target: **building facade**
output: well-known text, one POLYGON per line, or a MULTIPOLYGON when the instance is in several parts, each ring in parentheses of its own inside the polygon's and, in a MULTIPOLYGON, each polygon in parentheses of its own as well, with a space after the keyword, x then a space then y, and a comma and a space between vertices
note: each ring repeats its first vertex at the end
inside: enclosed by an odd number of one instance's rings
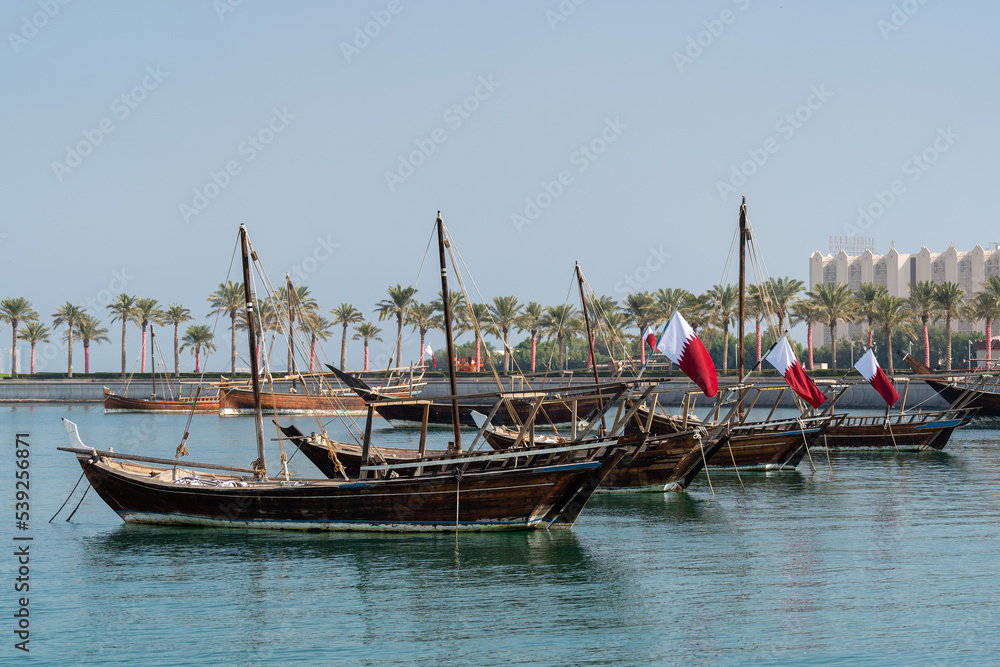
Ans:
MULTIPOLYGON (((810 256, 808 285, 843 283, 848 285, 852 292, 857 292, 861 284, 869 282, 885 286, 891 295, 902 298, 909 298, 909 287, 913 282, 928 281, 938 284, 948 281, 958 284, 967 297, 983 289, 982 284, 989 275, 1000 275, 1000 245, 993 243, 988 250, 979 245, 967 252, 958 252, 953 245, 942 253, 932 253, 925 246, 917 254, 901 254, 893 247, 883 255, 874 254, 869 248, 859 255, 849 255, 843 250, 835 254, 823 254, 817 251, 810 256)), ((968 332, 982 329, 982 322, 959 321, 953 325, 955 330, 968 332)), ((864 323, 851 323, 848 328, 848 336, 852 337, 861 333, 865 328, 864 323)), ((829 344, 830 340, 827 327, 821 326, 823 344, 829 344)))

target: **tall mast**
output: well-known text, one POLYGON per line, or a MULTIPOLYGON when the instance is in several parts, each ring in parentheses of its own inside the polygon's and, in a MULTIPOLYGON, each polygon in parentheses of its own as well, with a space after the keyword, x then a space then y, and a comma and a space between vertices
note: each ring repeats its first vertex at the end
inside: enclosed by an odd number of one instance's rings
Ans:
POLYGON ((436 221, 438 236, 442 291, 443 315, 445 327, 448 361, 450 388, 451 396, 454 445, 456 451, 462 452, 461 442, 459 414, 457 395, 457 384, 455 370, 455 361, 451 317, 450 294, 448 290, 445 250, 446 245, 443 228, 443 221, 439 210, 436 221))
POLYGON ((242 256, 243 279, 247 320, 248 325, 247 330, 251 378, 254 401, 256 435, 258 454, 258 459, 253 466, 259 477, 266 478, 266 468, 260 386, 256 353, 256 333, 255 329, 256 321, 253 300, 250 285, 249 242, 245 225, 240 224, 240 241, 242 256))
MULTIPOLYGON (((286 289, 288 312, 289 331, 288 335, 289 357, 289 373, 294 376, 296 372, 296 367, 294 345, 294 327, 295 315, 293 303, 297 306, 297 292, 295 292, 289 274, 286 272, 286 289)), ((293 376, 292 383, 292 387, 296 384, 293 376)))
POLYGON ((739 219, 739 303, 738 330, 738 346, 737 350, 738 362, 738 377, 742 380, 745 370, 744 347, 744 323, 746 314, 745 303, 745 293, 746 289, 745 278, 745 257, 747 233, 746 204, 744 195, 741 203, 739 219))
POLYGON ((152 356, 151 357, 152 390, 152 397, 155 401, 156 397, 155 370, 155 360, 156 352, 154 328, 152 322, 150 324, 150 343, 152 356))
MULTIPOLYGON (((582 274, 578 261, 575 265, 575 270, 578 280, 582 306, 586 327, 589 350, 595 382, 598 386, 600 383, 594 348, 594 341, 592 333, 586 297, 584 289, 584 283, 582 274)), ((602 415, 601 429, 602 433, 606 430, 606 425, 603 413, 602 415)), ((601 393, 598 388, 599 403, 601 393)))

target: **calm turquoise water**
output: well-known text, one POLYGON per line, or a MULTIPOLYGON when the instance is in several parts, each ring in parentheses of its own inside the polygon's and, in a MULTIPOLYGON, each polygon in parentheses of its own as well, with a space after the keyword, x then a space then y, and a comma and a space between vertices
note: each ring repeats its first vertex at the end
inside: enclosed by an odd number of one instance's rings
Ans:
MULTIPOLYGON (((31 542, 30 655, 14 650, 15 557, 4 557, 0 656, 5 664, 271 664, 430 665, 525 664, 994 664, 1000 661, 1000 429, 973 428, 958 432, 944 453, 855 455, 814 453, 815 473, 806 459, 796 472, 743 474, 713 473, 714 496, 703 475, 686 494, 596 495, 573 531, 550 533, 431 535, 319 534, 126 526, 92 493, 72 520, 47 523, 81 473, 72 455, 54 450, 65 442, 59 416, 77 421, 85 443, 153 456, 170 456, 181 439, 185 417, 103 414, 97 406, 0 407, 6 471, 14 470, 14 432, 30 432, 32 496, 31 542)), ((245 465, 254 457, 249 418, 195 417, 189 458, 245 465)), ((3 474, 4 542, 13 546, 14 473, 3 474)), ((386 444, 415 444, 417 431, 378 431, 386 444)), ((307 460, 295 457, 292 472, 315 476, 307 460)), ((315 430, 314 420, 295 418, 303 431, 315 430)))

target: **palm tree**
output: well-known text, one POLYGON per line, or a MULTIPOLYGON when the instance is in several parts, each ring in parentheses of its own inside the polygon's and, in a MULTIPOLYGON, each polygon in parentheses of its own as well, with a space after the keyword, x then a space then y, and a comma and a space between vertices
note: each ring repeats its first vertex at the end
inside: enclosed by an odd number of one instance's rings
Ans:
POLYGON ((12 346, 11 373, 12 377, 17 377, 17 353, 18 327, 21 322, 30 322, 38 319, 37 313, 32 307, 30 302, 25 297, 6 297, 0 303, 0 322, 10 323, 12 327, 12 346))
MULTIPOLYGON (((1000 276, 996 275, 990 275, 982 285, 984 288, 984 293, 990 294, 992 298, 990 301, 996 300, 1000 304, 1000 276)), ((996 315, 992 317, 988 317, 981 315, 985 320, 985 333, 987 341, 987 365, 992 366, 992 323, 1000 319, 1000 316, 996 315)), ((984 310, 993 315, 992 308, 985 308, 984 310)))
POLYGON ((164 311, 162 319, 165 324, 172 324, 174 327, 174 336, 173 343, 175 366, 175 377, 180 377, 179 362, 179 325, 182 323, 192 321, 193 319, 190 314, 190 310, 178 304, 172 304, 164 311))
POLYGON ((858 306, 858 316, 867 320, 868 326, 868 348, 872 347, 874 329, 873 312, 876 300, 881 296, 888 294, 887 288, 883 285, 878 285, 869 282, 861 284, 856 295, 858 306))
POLYGON ((300 325, 304 333, 309 336, 310 342, 310 354, 309 373, 314 372, 315 368, 316 354, 316 344, 318 340, 323 341, 328 340, 331 336, 331 331, 332 323, 328 320, 315 312, 311 312, 303 315, 300 325))
POLYGON ((33 375, 35 371, 35 352, 36 344, 40 342, 48 341, 50 337, 50 330, 35 319, 34 321, 25 322, 24 328, 18 334, 19 338, 30 343, 31 349, 30 370, 33 375))
POLYGON ((369 370, 369 340, 381 341, 382 340, 379 336, 382 330, 373 323, 367 322, 364 322, 354 327, 355 335, 351 338, 355 340, 363 339, 364 349, 364 371, 369 370))
POLYGON ((359 323, 364 321, 364 315, 352 305, 347 303, 342 303, 337 307, 329 311, 333 316, 332 324, 342 326, 342 344, 340 362, 340 368, 346 370, 346 360, 347 330, 349 325, 359 323))
POLYGON ((541 332, 548 337, 556 339, 559 353, 559 369, 566 370, 566 338, 572 338, 579 330, 580 326, 574 306, 570 304, 566 304, 558 306, 547 306, 540 322, 541 332))
MULTIPOLYGON (((134 318, 141 329, 142 334, 141 361, 141 372, 145 373, 146 363, 147 340, 146 338, 147 328, 150 323, 159 324, 163 315, 163 311, 158 307, 158 300, 150 298, 138 298, 135 303, 134 318)), ((155 355, 155 350, 150 353, 155 355)))
POLYGON ((431 304, 427 304, 414 301, 409 308, 406 317, 406 324, 413 327, 414 330, 419 332, 420 354, 420 365, 424 366, 425 348, 425 338, 428 331, 435 326, 434 308, 431 304))
POLYGON ((486 321, 489 316, 489 310, 486 304, 478 303, 466 304, 466 307, 461 311, 456 330, 458 335, 468 331, 473 331, 475 338, 475 366, 477 373, 482 367, 481 344, 482 339, 481 336, 483 330, 482 323, 486 321))
POLYGON ((707 293, 713 302, 713 309, 720 322, 723 333, 723 375, 728 375, 729 332, 729 328, 734 318, 738 316, 738 288, 732 284, 722 285, 716 284, 707 293))
POLYGON ((908 307, 907 300, 890 295, 886 292, 878 295, 874 300, 866 314, 869 320, 879 324, 886 339, 889 375, 894 374, 892 335, 893 331, 899 331, 908 336, 914 336, 913 321, 913 313, 908 307))
POLYGON ((758 285, 751 284, 747 286, 747 293, 745 299, 745 307, 746 315, 754 319, 755 323, 756 362, 759 364, 762 356, 762 322, 771 311, 768 296, 765 290, 758 285))
MULTIPOLYGON (((452 325, 453 331, 457 330, 459 322, 461 321, 466 311, 465 297, 461 291, 449 290, 449 306, 452 316, 452 325)), ((438 297, 430 303, 437 314, 440 313, 435 319, 435 327, 444 333, 445 329, 443 318, 443 312, 444 308, 443 303, 442 292, 438 291, 438 297)))
MULTIPOLYGON (((396 366, 402 366, 402 330, 406 312, 412 301, 417 290, 413 286, 398 285, 386 288, 390 298, 381 300, 377 305, 377 312, 380 321, 394 316, 397 322, 396 357, 396 366)), ((367 341, 365 345, 367 358, 367 341)))
POLYGON ((190 347, 196 360, 195 373, 201 373, 200 363, 201 353, 204 350, 209 353, 213 352, 218 348, 213 342, 214 335, 211 331, 209 325, 192 325, 187 327, 185 334, 182 340, 181 351, 190 347))
POLYGON ((648 291, 627 294, 623 309, 626 314, 635 325, 639 331, 640 363, 644 365, 646 357, 645 348, 645 343, 642 338, 642 333, 645 328, 657 319, 659 314, 654 297, 648 291))
POLYGON ((615 343, 625 335, 622 329, 623 318, 620 312, 619 304, 614 298, 605 295, 597 296, 596 294, 587 298, 587 303, 591 325, 593 339, 588 347, 588 361, 587 368, 589 369, 595 361, 590 353, 590 347, 593 346, 598 336, 604 335, 605 342, 612 357, 615 343))
POLYGON ((119 293, 115 298, 107 307, 111 312, 111 322, 121 321, 121 376, 123 379, 126 375, 126 326, 128 322, 134 320, 135 296, 131 296, 124 293, 119 293))
MULTIPOLYGON (((985 336, 987 345, 986 354, 987 367, 992 365, 991 345, 992 337, 992 325, 1000 316, 1000 294, 996 293, 991 290, 985 290, 975 294, 970 301, 962 311, 962 316, 971 322, 983 319, 985 326, 985 336)), ((1000 276, 990 276, 996 278, 1000 281, 1000 276)))
POLYGON ((603 310, 598 321, 598 328, 606 336, 609 351, 613 360, 616 360, 615 347, 620 344, 623 358, 626 354, 626 330, 631 322, 621 310, 616 307, 614 310, 608 309, 603 310))
POLYGON ((769 278, 765 284, 770 308, 778 317, 778 336, 785 332, 785 323, 788 317, 788 311, 795 298, 804 289, 804 283, 800 280, 786 277, 782 278, 769 278))
POLYGON ((212 308, 208 316, 217 314, 229 316, 231 321, 231 375, 235 376, 236 372, 235 367, 237 357, 236 348, 236 319, 239 312, 244 306, 245 296, 243 283, 228 282, 220 284, 216 291, 207 298, 212 308))
POLYGON ((293 290, 288 290, 287 285, 291 283, 286 273, 286 285, 279 286, 271 298, 272 305, 271 310, 282 315, 284 320, 287 325, 288 356, 287 368, 290 373, 295 373, 294 344, 296 319, 302 322, 307 315, 314 313, 318 310, 318 303, 309 293, 309 288, 301 285, 293 286, 293 290))
POLYGON ((952 320, 957 314, 962 304, 965 292, 955 283, 946 281, 935 286, 934 300, 938 309, 944 316, 945 320, 946 342, 945 367, 948 372, 952 369, 952 332, 951 328, 952 320))
MULTIPOLYGON (((277 316, 273 307, 274 302, 263 302, 260 307, 253 310, 253 316, 255 343, 255 355, 259 369, 263 367, 262 360, 262 354, 266 344, 264 333, 267 329, 277 332, 284 332, 285 326, 277 322, 283 322, 284 318, 277 316)), ((236 329, 242 332, 249 330, 247 309, 240 309, 237 316, 236 329)), ((257 304, 256 295, 252 293, 251 300, 257 304)))
POLYGON ((525 305, 517 319, 515 325, 519 332, 528 332, 531 338, 531 372, 535 372, 536 366, 537 339, 541 326, 541 322, 544 311, 543 307, 538 303, 533 301, 525 305))
POLYGON ((67 333, 68 346, 67 369, 68 377, 73 378, 72 356, 73 350, 73 334, 76 324, 82 316, 87 313, 84 307, 75 305, 68 301, 64 305, 60 306, 52 315, 54 329, 59 326, 65 324, 68 330, 67 333))
POLYGON ((910 308, 922 323, 922 327, 924 350, 924 364, 930 367, 930 353, 928 329, 929 321, 937 319, 937 307, 935 299, 935 287, 933 283, 928 281, 920 281, 910 285, 910 294, 908 300, 910 308))
POLYGON ((816 324, 822 323, 822 313, 815 303, 807 298, 800 298, 790 306, 790 321, 792 325, 803 321, 807 326, 808 367, 810 371, 814 370, 813 353, 813 329, 816 324))
POLYGON ((503 342, 504 350, 504 372, 510 374, 510 330, 514 326, 521 309, 516 296, 501 296, 493 298, 493 305, 488 308, 490 321, 489 330, 503 342))
POLYGON ((680 309, 685 318, 695 332, 706 327, 710 324, 712 316, 711 305, 711 297, 707 294, 696 295, 692 293, 688 293, 681 305, 680 309))
POLYGON ((811 292, 807 292, 807 296, 816 304, 830 330, 831 336, 831 358, 833 371, 837 371, 837 364, 836 347, 837 343, 836 330, 839 321, 850 322, 854 316, 855 308, 855 300, 847 284, 817 284, 811 292))
POLYGON ((665 320, 670 318, 675 310, 679 309, 686 299, 690 296, 690 292, 682 288, 659 288, 654 295, 656 303, 655 307, 656 313, 654 319, 665 320))
POLYGON ((108 336, 108 330, 100 326, 100 321, 87 313, 76 322, 76 331, 83 342, 85 357, 85 373, 89 375, 89 350, 91 342, 97 343, 98 345, 104 342, 111 342, 108 336))

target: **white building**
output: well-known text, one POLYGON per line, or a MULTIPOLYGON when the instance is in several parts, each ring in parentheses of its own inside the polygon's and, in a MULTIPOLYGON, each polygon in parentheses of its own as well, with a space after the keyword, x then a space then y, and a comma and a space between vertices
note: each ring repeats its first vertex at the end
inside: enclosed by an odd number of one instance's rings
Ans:
MULTIPOLYGON (((953 245, 942 253, 932 253, 924 246, 917 254, 901 254, 893 247, 883 255, 874 254, 870 248, 857 255, 849 255, 842 249, 835 254, 815 252, 810 256, 809 273, 809 288, 819 284, 846 283, 855 293, 863 282, 886 286, 890 295, 908 299, 910 283, 925 281, 939 284, 947 281, 957 283, 967 297, 983 289, 981 284, 989 275, 1000 275, 1000 244, 992 243, 988 251, 978 244, 969 252, 958 252, 953 245)), ((962 321, 955 324, 955 330, 968 332, 981 329, 982 324, 962 321)), ((855 336, 866 328, 863 323, 854 323, 848 326, 848 336, 855 336)), ((824 327, 820 327, 823 343, 829 345, 829 334, 824 327)))

